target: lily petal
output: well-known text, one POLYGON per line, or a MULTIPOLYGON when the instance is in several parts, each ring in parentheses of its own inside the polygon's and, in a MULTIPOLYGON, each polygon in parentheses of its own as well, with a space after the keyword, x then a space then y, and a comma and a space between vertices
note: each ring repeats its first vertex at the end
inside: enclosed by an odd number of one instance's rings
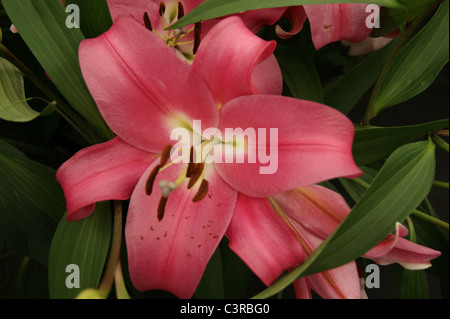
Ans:
MULTIPOLYGON (((228 101, 236 97, 255 93, 252 81, 252 75, 256 65, 266 60, 274 51, 276 44, 274 41, 268 42, 261 39, 251 32, 238 17, 230 17, 221 21, 213 28, 209 31, 201 43, 192 66, 194 71, 202 77, 209 87, 219 107, 228 101)), ((272 68, 274 72, 274 79, 279 82, 281 78, 280 71, 272 68)))
POLYGON ((336 192, 320 185, 310 185, 293 190, 278 194, 273 197, 275 201, 280 207, 287 214, 298 223, 302 224, 309 231, 323 240, 330 235, 344 218, 348 215, 350 209, 342 196, 336 192))
POLYGON ((260 31, 263 26, 275 24, 285 13, 290 8, 282 7, 277 8, 270 8, 266 9, 250 10, 235 15, 240 17, 248 28, 255 34, 260 31))
POLYGON ((291 25, 291 29, 288 31, 283 30, 278 24, 276 27, 276 32, 277 36, 283 39, 287 39, 295 35, 302 30, 304 22, 306 21, 307 17, 305 10, 303 6, 294 6, 288 8, 284 14, 284 15, 289 21, 291 25))
POLYGON ((367 38, 372 31, 372 28, 367 28, 366 21, 368 14, 366 11, 367 4, 327 4, 325 5, 305 5, 304 8, 310 22, 312 38, 314 44, 317 50, 329 43, 341 40, 346 40, 354 42, 358 42, 367 38))
POLYGON ((117 137, 112 140, 102 144, 98 144, 82 150, 77 153, 60 167, 57 172, 56 177, 63 189, 67 203, 67 220, 72 221, 81 219, 87 217, 94 211, 96 202, 107 200, 124 200, 129 198, 142 174, 155 159, 157 155, 143 151, 132 146, 117 137))
POLYGON ((270 204, 268 199, 258 199, 239 194, 232 220, 225 234, 230 240, 229 246, 249 267, 266 285, 270 285, 283 271, 291 268, 304 261, 304 253, 295 235, 276 213, 270 204))
POLYGON ((341 176, 356 176, 362 173, 354 163, 351 150, 354 131, 352 123, 343 115, 337 111, 322 104, 285 97, 266 95, 250 95, 234 99, 221 108, 221 120, 219 128, 225 137, 232 141, 229 128, 240 128, 244 133, 248 128, 259 136, 247 141, 247 157, 242 164, 235 160, 231 163, 213 163, 218 172, 226 182, 239 191, 249 196, 260 197, 266 197, 299 187, 313 184, 325 180, 341 176), (266 160, 263 155, 269 154, 266 160))
POLYGON ((388 252, 384 255, 379 257, 373 258, 365 256, 372 259, 378 264, 383 265, 388 265, 394 263, 398 263, 405 268, 410 270, 425 269, 431 266, 430 260, 434 259, 440 256, 442 254, 440 252, 423 246, 412 242, 404 238, 398 238, 396 242, 394 247, 388 252))
POLYGON ((207 87, 201 79, 191 71, 190 67, 176 56, 174 49, 169 48, 158 36, 144 28, 137 22, 130 18, 121 16, 117 18, 112 27, 106 32, 97 38, 84 40, 80 45, 79 54, 81 68, 88 87, 97 104, 104 119, 116 134, 132 145, 151 152, 159 152, 165 147, 171 130, 177 127, 185 127, 195 119, 201 119, 205 127, 215 127, 218 122, 218 111, 207 87))
MULTIPOLYGON (((205 167, 204 176, 209 182, 208 196, 198 202, 191 201, 198 190, 196 185, 188 191, 186 180, 181 184, 168 197, 163 219, 158 221, 157 214, 161 193, 159 187, 154 187, 152 194, 148 196, 145 191, 145 184, 150 173, 159 162, 155 162, 145 173, 137 185, 130 202, 125 232, 127 246, 130 275, 135 287, 139 290, 161 289, 172 293, 180 298, 191 298, 200 280, 208 261, 221 240, 230 221, 236 201, 237 193, 226 184, 221 179, 210 166, 205 167)), ((185 174, 183 169, 186 165, 175 164, 159 172, 154 182, 156 186, 161 180, 175 181, 180 174, 185 174)))
POLYGON ((306 278, 308 285, 324 299, 360 299, 361 297, 360 283, 356 263, 353 261, 342 266, 317 274, 311 275, 306 278))
MULTIPOLYGON (((340 298, 353 299, 359 299, 361 295, 360 288, 360 283, 356 263, 353 261, 336 268, 308 276, 306 278, 308 285, 323 298, 328 299, 336 299, 340 298)), ((323 239, 316 236, 294 220, 288 215, 286 215, 287 220, 298 236, 308 255, 309 254, 316 249, 323 241, 323 239)))
POLYGON ((130 17, 144 26, 143 16, 146 11, 149 14, 152 24, 159 23, 161 18, 157 15, 159 7, 156 3, 146 0, 136 0, 132 1, 126 0, 107 0, 108 6, 109 7, 111 16, 114 22, 119 16, 125 16, 130 17))
POLYGON ((305 278, 299 278, 293 282, 295 293, 297 299, 312 299, 311 289, 308 285, 307 279, 305 278))

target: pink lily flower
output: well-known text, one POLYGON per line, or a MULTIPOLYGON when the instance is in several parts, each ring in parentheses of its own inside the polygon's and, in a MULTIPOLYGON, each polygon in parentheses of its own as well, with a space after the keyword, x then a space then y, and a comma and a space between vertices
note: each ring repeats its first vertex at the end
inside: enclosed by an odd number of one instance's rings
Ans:
MULTIPOLYGON (((306 256, 310 255, 334 230, 349 213, 350 209, 340 194, 321 186, 313 185, 275 195, 271 200, 273 206, 278 214, 285 223, 293 232, 304 251, 306 256)), ((298 298, 311 298, 311 289, 318 293, 323 298, 361 298, 360 280, 357 269, 356 263, 353 261, 340 267, 298 279, 293 283, 298 298)), ((408 233, 407 228, 398 223, 395 234, 388 235, 385 239, 361 257, 369 258, 381 265, 387 265, 393 263, 398 263, 407 269, 424 269, 431 266, 430 260, 440 256, 440 252, 414 243, 404 238, 408 233)), ((275 241, 266 243, 265 248, 259 246, 247 247, 248 253, 237 252, 239 256, 248 263, 262 263, 262 259, 258 260, 249 253, 254 249, 277 250, 279 245, 275 241)), ((246 227, 251 228, 250 233, 258 233, 261 226, 254 222, 246 227)), ((239 215, 234 214, 230 227, 239 222, 239 215)), ((264 226, 265 229, 271 229, 268 221, 264 226)), ((237 238, 246 234, 232 234, 237 238)), ((265 274, 257 273, 261 277, 265 274)), ((265 267, 261 264, 260 269, 265 267)))
MULTIPOLYGON (((361 172, 352 160, 351 148, 354 132, 353 125, 345 116, 333 109, 317 103, 273 95, 273 89, 268 84, 272 73, 262 73, 256 68, 271 56, 276 44, 262 40, 246 28, 241 19, 234 17, 223 20, 210 30, 201 43, 192 65, 187 64, 156 35, 131 18, 118 17, 110 30, 97 38, 83 41, 79 49, 80 63, 83 75, 104 119, 118 136, 111 141, 82 150, 61 166, 57 173, 57 178, 64 190, 67 202, 67 220, 82 219, 92 213, 96 202, 112 199, 123 200, 131 197, 125 230, 130 274, 136 288, 140 290, 159 289, 166 290, 181 298, 190 298, 196 289, 207 263, 226 231, 237 206, 238 196, 265 198, 295 188, 340 176, 358 176, 361 172), (194 165, 168 160, 169 148, 174 143, 170 138, 171 130, 182 127, 190 131, 191 136, 201 136, 202 132, 193 130, 193 120, 201 120, 202 127, 215 128, 221 133, 228 128, 276 128, 278 132, 278 168, 273 174, 259 174, 260 163, 206 163, 205 157, 198 151, 212 145, 223 147, 225 142, 203 135, 200 149, 197 144, 189 156, 200 158, 205 161, 194 165)), ((288 258, 276 261, 270 271, 271 279, 305 259, 302 249, 293 247, 288 258)), ((290 245, 295 237, 288 233, 275 239, 290 245)), ((248 155, 263 146, 248 142, 248 155)))
MULTIPOLYGON (((274 25, 282 16, 287 17, 291 24, 291 30, 286 31, 277 25, 276 30, 277 35, 281 38, 288 38, 296 34, 302 30, 304 22, 308 19, 311 27, 312 39, 317 50, 330 43, 345 40, 352 42, 359 42, 365 40, 372 33, 372 28, 366 25, 366 21, 370 13, 366 12, 367 4, 331 4, 298 6, 253 10, 240 13, 235 15, 240 17, 248 28, 252 31, 256 33, 265 25, 274 25)), ((120 15, 134 16, 136 20, 142 21, 142 16, 145 11, 152 12, 157 12, 153 7, 161 5, 161 0, 153 0, 149 1, 141 0, 131 2, 126 0, 108 0, 109 5, 113 19, 120 15)), ((205 0, 166 0, 164 2, 169 14, 165 16, 168 23, 166 26, 176 21, 178 3, 182 3, 186 14, 205 0)), ((203 22, 203 35, 221 19, 214 19, 203 22)), ((159 21, 157 17, 153 16, 151 21, 159 21)))

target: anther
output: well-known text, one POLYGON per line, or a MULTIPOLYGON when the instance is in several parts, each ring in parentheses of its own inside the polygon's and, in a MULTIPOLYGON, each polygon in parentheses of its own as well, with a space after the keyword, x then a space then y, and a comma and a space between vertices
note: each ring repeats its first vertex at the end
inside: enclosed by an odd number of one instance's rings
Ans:
POLYGON ((167 145, 163 150, 161 154, 160 166, 164 166, 169 158, 170 156, 170 152, 172 148, 172 145, 167 145))
POLYGON ((184 15, 184 8, 181 2, 178 2, 178 16, 177 14, 178 20, 182 18, 184 15))
POLYGON ((143 18, 144 24, 147 29, 151 31, 153 31, 153 30, 150 19, 148 13, 149 12, 145 12, 143 16, 143 18))
POLYGON ((194 158, 194 147, 192 146, 190 150, 190 155, 188 167, 186 175, 187 178, 190 178, 192 175, 195 167, 194 158))
POLYGON ((207 180, 203 179, 200 186, 198 191, 196 195, 194 196, 193 201, 193 202, 197 202, 201 200, 206 197, 207 193, 208 195, 209 184, 207 180))
POLYGON ((147 195, 151 195, 153 187, 154 182, 157 174, 159 171, 159 169, 162 167, 159 165, 157 165, 152 171, 149 176, 146 183, 145 188, 146 193, 147 195))
POLYGON ((194 169, 191 177, 190 178, 188 185, 188 189, 192 188, 193 185, 197 182, 201 175, 203 171, 204 167, 204 163, 197 163, 199 164, 194 164, 194 169))
POLYGON ((195 55, 199 47, 201 39, 201 22, 196 22, 194 26, 194 43, 193 52, 195 55))
POLYGON ((166 205, 167 201, 167 198, 162 196, 159 202, 157 213, 157 217, 158 221, 161 221, 163 219, 166 205))
POLYGON ((159 15, 162 17, 164 15, 166 7, 164 3, 165 2, 160 2, 159 11, 159 15))

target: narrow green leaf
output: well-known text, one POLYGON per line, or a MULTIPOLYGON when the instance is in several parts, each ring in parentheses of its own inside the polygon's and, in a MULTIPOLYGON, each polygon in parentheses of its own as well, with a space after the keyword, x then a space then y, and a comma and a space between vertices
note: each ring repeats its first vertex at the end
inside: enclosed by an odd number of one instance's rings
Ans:
POLYGON ((50 0, 42 1, 24 0, 20 1, 12 0, 3 0, 2 2, 9 16, 27 45, 45 70, 54 84, 75 110, 79 113, 90 123, 96 127, 105 139, 109 135, 109 131, 98 110, 84 82, 78 62, 78 47, 84 37, 79 28, 67 28, 66 21, 68 14, 59 0, 50 0))
POLYGON ((22 153, 8 144, 0 141, 0 230, 16 247, 29 256, 46 266, 52 237, 58 222, 65 210, 65 202, 63 193, 55 178, 55 170, 29 159, 22 153))
POLYGON ((249 10, 268 8, 318 4, 354 3, 378 4, 382 6, 407 9, 399 0, 267 0, 263 1, 259 0, 207 0, 190 12, 171 27, 172 28, 177 28, 204 20, 216 18, 249 10))
POLYGON ((197 289, 195 293, 195 298, 202 299, 224 299, 224 283, 222 261, 222 256, 220 247, 218 247, 211 258, 204 272, 201 280, 197 289))
POLYGON ((353 147, 353 154, 355 162, 359 165, 363 165, 371 163, 378 160, 384 159, 396 149, 402 145, 413 141, 419 138, 425 137, 428 133, 437 131, 445 128, 449 126, 449 122, 447 118, 446 120, 439 120, 418 125, 391 127, 380 127, 358 128, 356 129, 353 147))
POLYGON ((106 0, 70 0, 65 2, 66 7, 72 4, 77 5, 80 11, 80 27, 83 33, 86 38, 93 38, 98 36, 105 32, 110 28, 112 24, 112 20, 107 2, 106 0))
POLYGON ((372 113, 372 117, 376 116, 382 110, 407 100, 415 96, 425 90, 435 80, 443 66, 449 61, 449 1, 444 1, 437 12, 431 20, 403 47, 393 63, 386 76, 374 103, 374 108, 372 113))
POLYGON ((395 222, 402 222, 423 200, 431 188, 434 176, 435 160, 435 145, 429 141, 424 141, 405 145, 396 150, 388 159, 373 181, 370 187, 364 194, 350 213, 338 227, 307 259, 304 263, 279 280, 269 288, 259 294, 254 298, 265 298, 279 292, 300 276, 305 276, 337 267, 358 258, 373 247, 394 230, 395 222))
POLYGON ((368 186, 371 184, 378 172, 376 170, 366 167, 360 167, 364 174, 359 177, 359 184, 356 179, 348 179, 340 178, 339 181, 355 203, 358 202, 366 191, 368 186))
POLYGON ((51 244, 49 263, 49 281, 50 297, 56 299, 68 299, 75 298, 83 289, 90 288, 97 289, 106 259, 111 236, 112 226, 110 207, 109 202, 103 202, 98 204, 96 209, 93 214, 83 220, 72 222, 66 221, 65 216, 61 219, 51 244), (65 269, 70 265, 76 265, 79 270, 79 288, 65 285, 67 280, 71 283, 75 283, 77 278, 68 276, 77 276, 77 270, 65 269))
POLYGON ((375 52, 374 52, 369 55, 346 74, 340 77, 325 87, 324 103, 340 111, 345 114, 347 114, 355 107, 357 103, 372 86, 378 77, 384 64, 395 41, 375 52))
POLYGON ((319 102, 323 102, 323 95, 321 82, 317 71, 313 62, 313 56, 309 50, 301 46, 283 46, 279 45, 276 49, 275 54, 281 69, 283 78, 294 98, 297 98, 319 102))
POLYGON ((402 299, 429 299, 428 283, 426 271, 424 270, 413 270, 403 269, 403 275, 401 289, 401 295, 402 299))
POLYGON ((385 35, 394 31, 398 29, 403 29, 407 25, 408 21, 413 21, 417 16, 434 2, 437 0, 409 0, 403 2, 407 10, 403 9, 384 7, 381 8, 380 15, 380 28, 374 28, 371 34, 372 37, 377 37, 385 35))

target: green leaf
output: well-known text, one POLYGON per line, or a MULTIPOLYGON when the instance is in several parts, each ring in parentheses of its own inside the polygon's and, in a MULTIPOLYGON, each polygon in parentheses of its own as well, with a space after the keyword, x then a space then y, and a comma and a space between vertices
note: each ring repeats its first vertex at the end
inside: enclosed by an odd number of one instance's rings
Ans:
POLYGON ((395 8, 402 8, 406 10, 406 8, 399 0, 267 0, 263 1, 259 0, 207 0, 201 4, 169 28, 177 28, 198 22, 202 20, 207 20, 224 16, 237 13, 244 11, 257 9, 281 7, 305 5, 318 4, 354 3, 358 3, 377 4, 383 6, 395 8))
POLYGON ((108 5, 106 0, 70 0, 65 2, 66 7, 72 4, 77 5, 80 11, 80 27, 83 33, 86 38, 93 38, 98 36, 107 31, 111 26, 113 22, 110 13, 108 5))
POLYGON ((435 162, 435 145, 430 141, 424 141, 405 145, 396 150, 387 160, 373 181, 370 187, 364 194, 349 214, 330 236, 308 257, 304 263, 280 279, 270 287, 256 296, 254 298, 266 298, 282 290, 300 276, 305 276, 331 269, 352 261, 365 253, 377 244, 393 231, 396 222, 402 222, 423 200, 431 188, 434 176, 435 162))
POLYGON ((49 281, 50 297, 56 299, 68 299, 75 298, 83 289, 90 288, 96 289, 98 287, 105 262, 111 237, 112 225, 109 202, 97 203, 96 211, 88 217, 82 220, 71 222, 66 221, 65 216, 61 219, 51 244, 49 263, 49 281), (79 269, 80 279, 79 277, 80 288, 68 288, 66 285, 66 279, 72 272, 70 271, 66 272, 67 265, 76 265, 79 269))
POLYGON ((425 90, 433 82, 449 59, 449 1, 444 1, 434 16, 401 50, 388 72, 374 103, 374 108, 372 113, 372 117, 376 116, 382 110, 405 101, 415 96, 425 90))
POLYGON ((87 88, 81 73, 78 61, 78 47, 84 37, 80 29, 66 27, 66 21, 68 14, 59 0, 50 0, 42 1, 24 0, 20 1, 12 0, 3 0, 2 2, 9 16, 25 42, 58 89, 76 111, 99 130, 103 137, 109 137, 109 130, 102 118, 87 88))
POLYGON ((372 37, 377 37, 385 35, 394 31, 398 29, 402 29, 407 25, 408 21, 413 21, 418 15, 432 4, 436 0, 409 0, 404 2, 404 4, 407 9, 406 11, 404 8, 400 9, 396 8, 382 7, 380 11, 380 28, 374 28, 371 34, 372 37))
POLYGON ((317 71, 313 61, 313 55, 310 50, 301 45, 293 46, 286 46, 278 45, 275 52, 275 55, 279 63, 282 73, 283 78, 294 98, 297 98, 319 102, 323 102, 323 96, 321 82, 317 71))
POLYGON ((8 121, 23 122, 31 121, 40 115, 40 113, 32 109, 26 102, 23 78, 22 73, 8 61, 0 57, 0 118, 8 121))
POLYGON ((200 299, 224 299, 224 283, 222 261, 222 256, 220 246, 219 246, 214 253, 209 262, 204 272, 201 280, 199 284, 195 293, 195 298, 200 299))
POLYGON ((335 80, 324 88, 325 94, 324 99, 324 103, 340 111, 345 114, 347 114, 355 107, 357 103, 372 86, 378 77, 385 62, 395 42, 395 41, 380 49, 374 52, 369 55, 344 75, 335 80))
POLYGON ((360 182, 359 183, 354 179, 350 179, 340 178, 339 181, 342 185, 346 191, 355 202, 358 202, 366 191, 367 189, 366 185, 370 185, 378 172, 376 170, 366 167, 360 167, 364 174, 359 177, 360 182), (360 184, 364 182, 364 186, 360 184))
POLYGON ((401 295, 402 299, 429 299, 428 283, 426 271, 424 270, 413 270, 403 269, 403 275, 401 289, 401 295))
POLYGON ((4 120, 15 122, 27 122, 33 120, 39 116, 47 116, 53 113, 56 103, 50 103, 40 112, 33 110, 28 104, 25 95, 23 76, 21 72, 7 60, 0 58, 0 118, 4 120))
POLYGON ((0 141, 0 197, 0 230, 16 247, 29 256, 42 264, 46 265, 51 241, 58 222, 65 210, 65 202, 63 193, 55 178, 55 170, 29 159, 22 153, 8 144, 0 141))
POLYGON ((444 120, 440 120, 417 125, 393 127, 380 127, 358 128, 356 129, 353 147, 353 154, 355 162, 359 165, 363 165, 386 158, 390 154, 396 149, 402 145, 413 141, 419 138, 425 137, 428 133, 437 131, 445 128, 449 126, 449 119, 444 120))

